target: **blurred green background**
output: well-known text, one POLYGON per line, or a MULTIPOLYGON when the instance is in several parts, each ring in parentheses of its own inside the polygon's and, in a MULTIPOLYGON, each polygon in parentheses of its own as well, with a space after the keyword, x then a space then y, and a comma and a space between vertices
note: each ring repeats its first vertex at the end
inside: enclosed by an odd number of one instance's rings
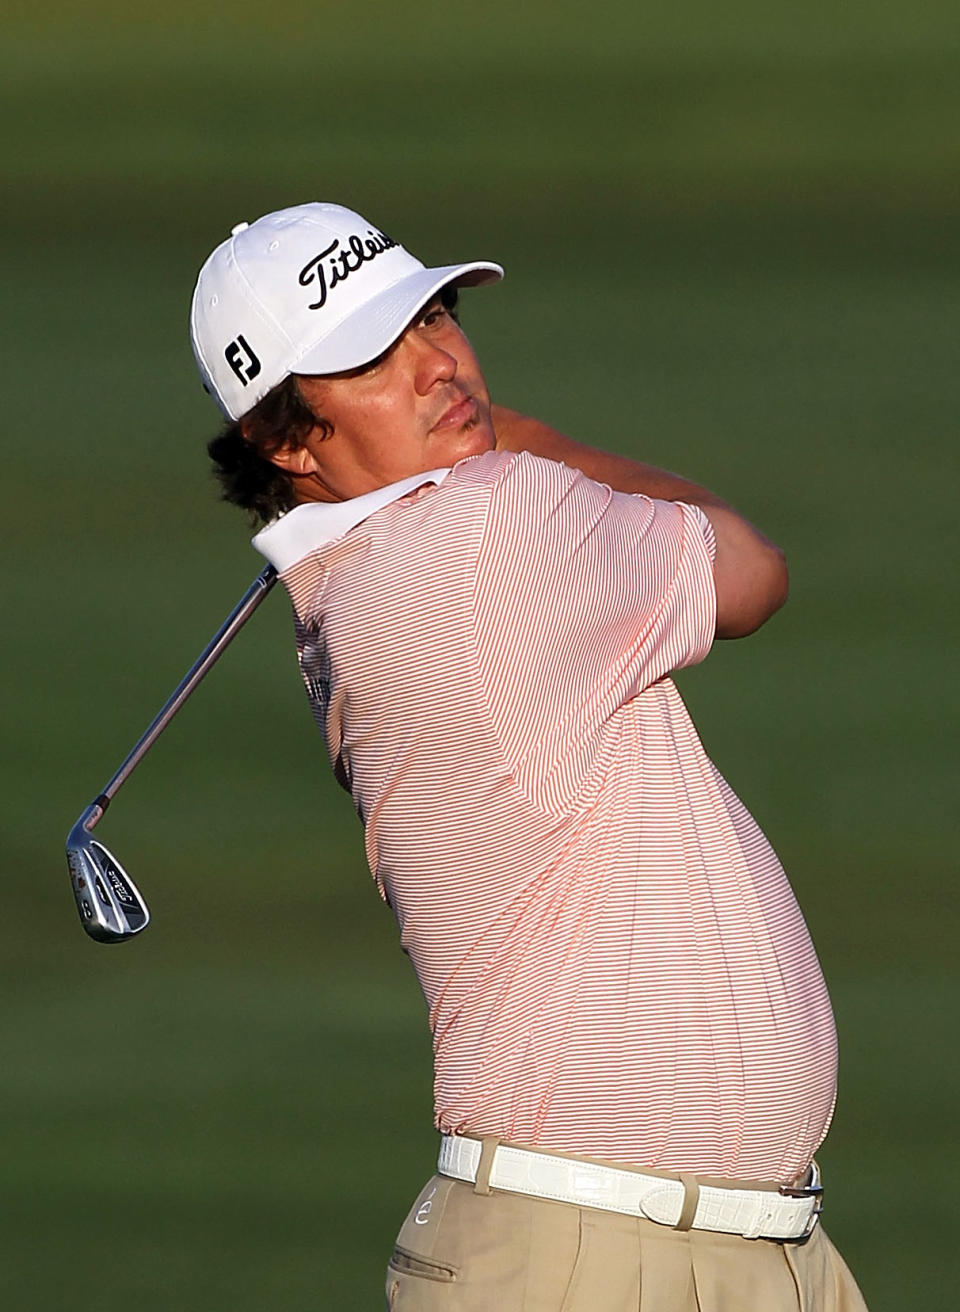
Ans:
POLYGON ((955 3, 774 6, 764 3, 581 6, 537 0, 474 7, 170 1, 153 17, 121 3, 40 2, 5 10, 1 225, 6 303, 0 333, 8 413, 2 486, 5 557, 3 1048, 4 1305, 35 1309, 376 1309, 391 1240, 434 1155, 426 1017, 413 978, 365 871, 359 826, 332 782, 296 676, 286 599, 275 593, 125 790, 101 831, 148 895, 156 922, 134 945, 107 949, 87 941, 74 917, 62 840, 258 568, 241 516, 217 502, 202 445, 218 422, 193 373, 185 317, 197 265, 237 220, 308 198, 352 203, 429 261, 493 256, 509 268, 503 286, 467 297, 466 322, 497 398, 547 418, 574 435, 678 469, 717 488, 786 545, 793 571, 792 604, 752 641, 723 646, 681 682, 709 750, 779 848, 810 923, 835 1002, 841 1039, 840 1102, 821 1160, 829 1183, 827 1222, 874 1310, 954 1308, 956 1029, 956 481, 960 31, 955 3))

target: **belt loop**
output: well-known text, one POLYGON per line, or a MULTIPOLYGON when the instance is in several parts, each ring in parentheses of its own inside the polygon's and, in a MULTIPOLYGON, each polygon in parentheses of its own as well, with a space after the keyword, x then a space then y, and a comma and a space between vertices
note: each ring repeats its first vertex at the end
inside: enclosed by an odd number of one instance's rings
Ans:
POLYGON ((473 1192, 479 1195, 489 1195, 491 1190, 489 1181, 494 1162, 496 1150, 501 1140, 493 1137, 486 1137, 481 1140, 482 1146, 480 1160, 478 1164, 476 1179, 473 1192))
POLYGON ((689 1231, 693 1223, 699 1201, 700 1191, 699 1183, 694 1175, 681 1173, 679 1177, 684 1187, 684 1198, 680 1216, 675 1227, 678 1231, 689 1231))

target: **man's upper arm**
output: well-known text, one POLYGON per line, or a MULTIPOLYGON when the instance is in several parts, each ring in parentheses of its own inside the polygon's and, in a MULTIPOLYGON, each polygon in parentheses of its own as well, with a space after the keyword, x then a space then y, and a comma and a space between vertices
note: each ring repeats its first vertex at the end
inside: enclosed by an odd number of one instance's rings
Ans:
POLYGON ((714 568, 717 598, 717 637, 740 637, 753 632, 786 601, 788 576, 783 552, 730 506, 703 487, 670 472, 627 457, 613 455, 570 439, 546 424, 497 405, 493 409, 499 448, 526 452, 562 462, 619 491, 639 493, 649 497, 699 506, 711 518, 717 541, 714 568))
POLYGON ((476 581, 476 628, 481 668, 489 673, 491 699, 511 756, 518 760, 531 733, 568 732, 581 715, 604 717, 673 670, 703 659, 712 643, 715 624, 715 597, 709 547, 709 527, 700 510, 685 505, 616 493, 559 464, 522 455, 513 458, 492 495, 476 581))
POLYGON ((715 538, 713 569, 716 597, 716 637, 733 638, 745 636, 755 631, 786 601, 788 589, 788 571, 782 551, 735 511, 722 503, 700 503, 701 511, 709 517, 715 538))

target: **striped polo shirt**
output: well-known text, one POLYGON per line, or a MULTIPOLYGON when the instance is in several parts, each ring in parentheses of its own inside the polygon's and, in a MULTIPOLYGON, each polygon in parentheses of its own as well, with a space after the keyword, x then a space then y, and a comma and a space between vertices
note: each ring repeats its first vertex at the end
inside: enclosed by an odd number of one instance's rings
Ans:
POLYGON ((613 492, 562 465, 523 453, 484 454, 338 507, 300 506, 254 539, 279 568, 292 600, 300 668, 337 777, 350 792, 364 828, 367 860, 381 894, 392 908, 426 1000, 435 1056, 436 1127, 649 1167, 788 1182, 802 1173, 827 1130, 835 1092, 835 1033, 830 1003, 809 934, 780 863, 760 830, 705 753, 669 672, 705 658, 716 626, 712 528, 699 508, 613 492))

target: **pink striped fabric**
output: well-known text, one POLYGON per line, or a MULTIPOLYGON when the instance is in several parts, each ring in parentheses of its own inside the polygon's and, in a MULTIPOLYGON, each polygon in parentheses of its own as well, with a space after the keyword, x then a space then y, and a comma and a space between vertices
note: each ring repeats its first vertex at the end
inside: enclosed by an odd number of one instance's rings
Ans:
POLYGON ((550 460, 501 452, 464 461, 442 484, 392 503, 333 543, 310 552, 282 575, 293 600, 302 673, 338 777, 351 791, 365 830, 369 868, 394 912, 426 999, 434 1044, 436 1125, 445 1132, 486 1135, 644 1166, 786 1182, 799 1176, 827 1130, 835 1089, 835 1038, 831 1008, 812 944, 782 868, 759 829, 706 756, 668 672, 704 658, 713 635, 712 533, 697 508, 617 494, 550 460))

